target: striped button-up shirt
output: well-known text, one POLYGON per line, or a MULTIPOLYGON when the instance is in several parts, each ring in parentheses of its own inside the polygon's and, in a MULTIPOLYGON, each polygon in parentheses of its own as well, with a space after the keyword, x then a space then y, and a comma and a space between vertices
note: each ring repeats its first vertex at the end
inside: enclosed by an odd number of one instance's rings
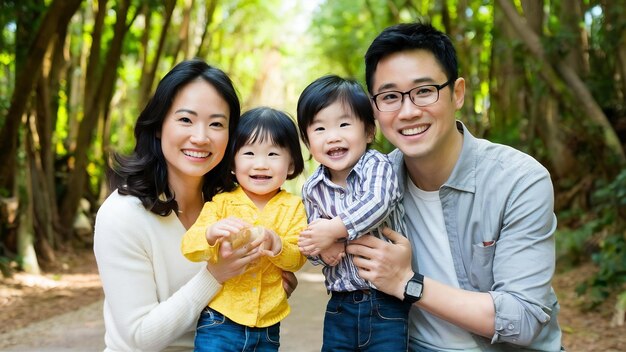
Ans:
MULTIPOLYGON (((321 164, 303 186, 302 195, 309 222, 319 218, 329 219, 339 216, 343 222, 348 232, 348 242, 368 233, 380 238, 384 238, 380 230, 384 227, 389 227, 402 234, 406 233, 403 218, 402 196, 394 170, 387 156, 375 150, 368 150, 359 160, 347 177, 347 188, 334 184, 330 179, 329 170, 321 164)), ((322 269, 326 279, 326 286, 329 291, 352 291, 360 289, 375 288, 372 284, 359 277, 357 270, 352 260, 352 255, 347 254, 337 266, 326 266, 322 269)), ((318 256, 308 258, 315 264, 324 264, 318 256)))

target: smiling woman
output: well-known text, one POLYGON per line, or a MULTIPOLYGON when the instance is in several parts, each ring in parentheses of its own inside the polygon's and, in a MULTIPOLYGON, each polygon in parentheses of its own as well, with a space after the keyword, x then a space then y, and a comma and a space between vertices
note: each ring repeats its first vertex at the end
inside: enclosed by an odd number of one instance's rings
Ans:
POLYGON ((259 256, 243 248, 231 251, 227 248, 217 254, 221 259, 219 264, 189 262, 179 253, 180 243, 185 230, 196 220, 205 199, 210 199, 218 192, 232 188, 233 184, 225 174, 225 164, 223 160, 230 134, 238 123, 240 111, 239 101, 230 79, 222 71, 199 60, 189 60, 176 65, 160 82, 153 97, 139 116, 135 127, 136 147, 130 156, 116 155, 114 169, 117 177, 113 181, 114 191, 101 206, 96 217, 94 248, 105 297, 104 311, 106 351, 189 349, 193 347, 194 328, 201 310, 221 290, 221 283, 241 273, 247 265, 259 256))

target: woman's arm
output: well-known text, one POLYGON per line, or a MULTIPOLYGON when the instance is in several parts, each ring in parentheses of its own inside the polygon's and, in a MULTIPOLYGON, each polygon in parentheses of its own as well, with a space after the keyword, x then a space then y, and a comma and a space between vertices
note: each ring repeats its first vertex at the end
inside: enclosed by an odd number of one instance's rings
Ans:
MULTIPOLYGON (((99 210, 96 221, 94 248, 105 296, 105 314, 107 318, 107 338, 117 339, 110 348, 153 350, 162 350, 184 334, 194 329, 198 314, 221 288, 220 284, 203 265, 198 266, 184 258, 180 252, 180 241, 183 229, 179 223, 147 212, 135 197, 114 195, 99 210)), ((213 272, 222 281, 237 274, 255 255, 244 257, 245 253, 236 252, 230 255, 231 259, 214 268, 213 272)))

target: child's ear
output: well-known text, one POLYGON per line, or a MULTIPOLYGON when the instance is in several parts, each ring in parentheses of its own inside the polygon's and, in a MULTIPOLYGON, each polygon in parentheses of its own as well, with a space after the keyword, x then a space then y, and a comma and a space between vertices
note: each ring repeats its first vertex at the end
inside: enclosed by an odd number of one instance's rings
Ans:
POLYGON ((288 170, 288 176, 294 175, 293 174, 295 170, 295 166, 293 162, 294 161, 291 161, 288 170))
POLYGON ((376 132, 376 128, 375 127, 373 128, 367 128, 366 133, 366 138, 367 144, 369 144, 373 142, 375 137, 376 132))

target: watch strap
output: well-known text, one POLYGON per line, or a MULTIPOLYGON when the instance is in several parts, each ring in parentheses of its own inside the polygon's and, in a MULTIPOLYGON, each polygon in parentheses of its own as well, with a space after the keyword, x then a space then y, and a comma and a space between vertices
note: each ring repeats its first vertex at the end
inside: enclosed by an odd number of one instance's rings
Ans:
POLYGON ((404 300, 402 301, 412 304, 420 300, 423 294, 424 276, 418 273, 414 273, 413 277, 408 281, 405 287, 404 294, 404 300), (413 294, 409 288, 410 285, 415 285, 419 285, 420 289, 416 294, 413 294))

